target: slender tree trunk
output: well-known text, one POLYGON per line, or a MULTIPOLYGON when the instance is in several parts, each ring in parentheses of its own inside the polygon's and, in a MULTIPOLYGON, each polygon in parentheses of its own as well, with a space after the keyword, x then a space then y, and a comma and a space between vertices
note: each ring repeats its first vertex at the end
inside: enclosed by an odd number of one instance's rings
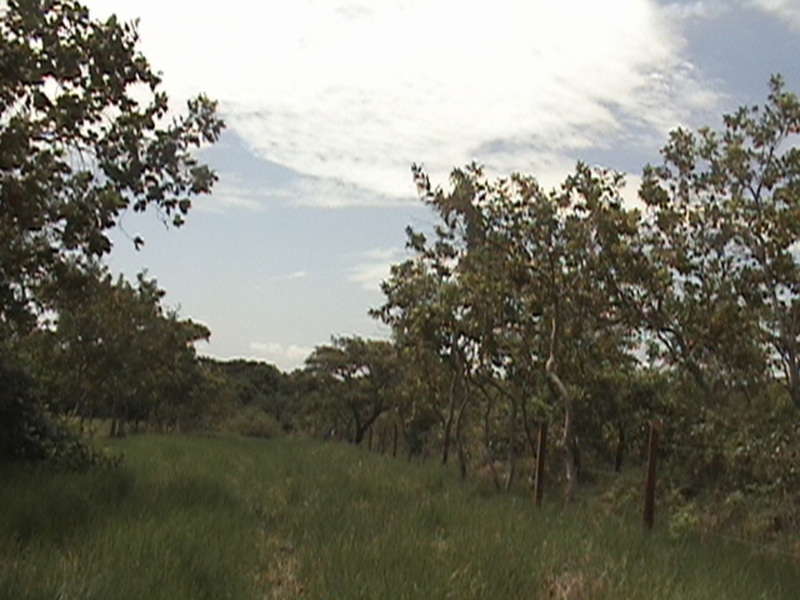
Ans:
POLYGON ((560 446, 564 456, 565 476, 565 494, 567 501, 571 501, 574 497, 577 490, 578 479, 578 464, 577 445, 575 439, 574 408, 574 400, 558 375, 552 370, 548 370, 548 377, 559 396, 564 407, 565 414, 564 419, 563 434, 560 446))
POLYGON ((795 349, 791 340, 788 340, 787 347, 785 354, 786 371, 788 375, 788 389, 793 406, 797 409, 800 409, 800 364, 798 361, 795 349))
POLYGON ((451 386, 448 411, 444 426, 444 435, 441 461, 442 465, 447 465, 449 457, 449 452, 451 441, 451 432, 455 416, 456 396, 456 391, 457 381, 459 376, 456 372, 453 377, 453 381, 451 386))
MULTIPOLYGON (((458 416, 456 422, 456 441, 459 460, 460 472, 462 479, 466 478, 468 469, 466 452, 465 452, 462 433, 464 416, 469 400, 469 396, 465 388, 462 392, 463 396, 458 412, 458 416)), ((461 383, 465 386, 464 382, 461 383)))
POLYGON ((485 393, 487 400, 486 409, 483 416, 484 426, 483 425, 484 441, 484 448, 486 465, 489 469, 494 484, 497 490, 501 491, 501 485, 495 464, 493 455, 491 450, 490 435, 490 417, 492 404, 487 393, 485 393))
POLYGON ((507 456, 509 470, 504 485, 504 491, 508 492, 511 488, 515 477, 517 457, 516 448, 516 432, 517 410, 517 402, 512 399, 511 404, 511 411, 509 419, 508 452, 508 458, 507 456))
POLYGON ((535 484, 537 480, 537 469, 538 457, 540 449, 541 422, 537 428, 537 434, 535 438, 531 428, 527 407, 528 395, 527 385, 522 387, 521 394, 521 407, 523 426, 529 450, 531 456, 537 459, 533 466, 529 479, 532 484, 535 484))
POLYGON ((560 331, 558 303, 556 303, 556 309, 552 319, 551 330, 550 352, 545 367, 548 382, 555 395, 560 399, 564 408, 564 421, 563 434, 560 446, 564 457, 565 475, 565 497, 568 502, 573 499, 577 490, 578 480, 578 460, 575 430, 574 399, 560 377, 557 372, 557 355, 560 331))
POLYGON ((125 436, 125 421, 123 418, 113 417, 112 418, 110 429, 110 437, 115 438, 120 438, 125 436))
POLYGON ((523 388, 522 393, 521 409, 522 413, 523 427, 530 451, 531 456, 536 455, 537 449, 536 451, 537 445, 531 430, 527 408, 527 390, 523 388))
POLYGON ((625 444, 625 432, 623 424, 620 420, 617 424, 617 429, 618 435, 615 454, 615 472, 620 473, 624 456, 625 444))

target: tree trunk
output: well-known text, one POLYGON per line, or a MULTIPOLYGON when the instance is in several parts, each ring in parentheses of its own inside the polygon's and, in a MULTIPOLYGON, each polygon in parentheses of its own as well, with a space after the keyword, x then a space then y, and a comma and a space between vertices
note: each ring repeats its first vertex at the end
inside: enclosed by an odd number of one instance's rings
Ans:
MULTIPOLYGON (((795 409, 800 409, 800 364, 798 362, 795 350, 793 346, 789 346, 786 353, 787 357, 786 361, 788 376, 788 386, 791 400, 795 409)), ((788 344, 792 344, 791 340, 788 344)))
POLYGON ((467 475, 467 457, 464 447, 462 434, 463 428, 463 418, 469 399, 466 389, 462 389, 463 397, 458 413, 456 424, 456 442, 459 460, 460 472, 461 478, 465 479, 467 475))
POLYGON ((561 401, 564 408, 565 417, 562 438, 560 446, 564 457, 565 475, 565 495, 567 503, 573 499, 577 490, 578 480, 578 466, 579 462, 575 432, 574 399, 557 373, 557 354, 559 342, 559 313, 557 305, 552 321, 550 351, 545 367, 547 379, 552 391, 561 401))
POLYGON ((110 431, 110 437, 115 438, 120 438, 125 436, 125 422, 123 418, 113 417, 111 422, 110 431))
POLYGON ((517 404, 515 400, 511 400, 511 412, 509 420, 509 430, 508 443, 509 443, 507 460, 509 469, 504 486, 504 491, 508 492, 512 488, 516 470, 516 461, 517 457, 516 450, 516 432, 517 410, 517 404))
POLYGON ((548 379, 560 398, 564 407, 565 415, 564 419, 563 434, 560 445, 564 457, 565 475, 565 497, 568 502, 573 499, 577 490, 578 467, 579 461, 575 436, 574 415, 574 400, 561 380, 554 370, 548 369, 548 379))
POLYGON ((484 424, 483 429, 484 437, 485 461, 492 477, 495 487, 499 492, 501 489, 501 485, 495 464, 494 458, 491 450, 490 435, 490 417, 492 405, 489 398, 488 394, 484 393, 487 399, 486 409, 483 418, 484 424))
POLYGON ((456 387, 458 378, 458 374, 454 374, 450 392, 448 411, 444 426, 444 434, 441 461, 441 465, 447 465, 449 457, 449 451, 451 440, 451 434, 453 423, 455 416, 456 392, 456 387))
POLYGON ((617 423, 618 435, 615 454, 615 472, 620 473, 624 456, 625 444, 625 433, 624 428, 622 422, 617 423))
POLYGON ((357 424, 354 430, 354 434, 351 442, 355 445, 359 445, 362 443, 364 436, 366 432, 366 429, 359 427, 357 424))

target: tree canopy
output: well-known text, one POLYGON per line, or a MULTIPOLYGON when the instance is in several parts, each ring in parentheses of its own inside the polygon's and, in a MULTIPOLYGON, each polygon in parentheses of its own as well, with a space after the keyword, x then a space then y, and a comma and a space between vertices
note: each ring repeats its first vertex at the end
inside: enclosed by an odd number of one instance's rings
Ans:
POLYGON ((107 232, 126 210, 143 211, 150 207, 174 225, 181 225, 195 195, 209 192, 216 176, 192 156, 192 149, 216 140, 223 126, 215 111, 216 103, 201 95, 189 101, 185 113, 171 111, 160 78, 137 48, 136 23, 121 23, 113 16, 104 22, 93 20, 84 5, 68 0, 10 0, 0 22, 0 255, 0 324, 9 325, 31 324, 31 317, 46 301, 38 292, 43 283, 62 275, 67 265, 103 256, 112 248, 107 232))
POLYGON ((720 448, 741 448, 741 437, 729 438, 726 429, 747 428, 754 439, 785 439, 766 425, 789 405, 800 408, 800 253, 800 101, 774 76, 764 106, 744 107, 723 118, 721 131, 675 129, 662 151, 663 164, 645 166, 637 207, 627 205, 622 196, 623 174, 579 164, 557 189, 544 190, 532 176, 519 173, 491 181, 476 164, 452 171, 449 189, 432 186, 423 168, 412 169, 423 201, 435 211, 438 223, 428 231, 408 230, 409 259, 394 266, 383 286, 386 303, 371 312, 392 328, 395 343, 419 364, 436 363, 423 372, 448 372, 452 385, 430 393, 428 402, 439 414, 444 460, 453 428, 460 459, 482 444, 487 461, 504 455, 512 467, 519 448, 532 445, 531 424, 559 417, 568 496, 574 489, 580 464, 579 439, 593 439, 601 452, 609 429, 616 431, 618 457, 631 415, 671 418, 677 427, 667 430, 685 443, 720 443, 720 448), (752 406, 767 406, 763 420, 752 421, 752 406))
MULTIPOLYGON (((202 95, 189 100, 183 112, 171 108, 158 75, 139 51, 136 23, 123 23, 113 16, 104 21, 93 20, 87 8, 73 0, 10 0, 0 13, 0 347, 0 370, 11 383, 0 390, 0 410, 9 420, 9 436, 2 457, 37 454, 28 448, 46 439, 44 405, 90 407, 116 417, 121 412, 155 410, 155 398, 183 393, 190 381, 194 352, 186 345, 209 334, 203 327, 164 312, 156 283, 141 277, 135 287, 122 280, 113 282, 100 262, 111 250, 109 232, 127 211, 153 210, 166 223, 181 226, 195 196, 209 192, 217 176, 195 158, 192 151, 216 141, 223 127, 215 102, 202 95), (44 365, 51 387, 18 373, 42 371, 44 365), (43 434, 29 440, 32 427, 43 434), (38 367, 24 364, 44 360, 38 367)), ((145 242, 137 236, 130 241, 138 247, 145 242)))

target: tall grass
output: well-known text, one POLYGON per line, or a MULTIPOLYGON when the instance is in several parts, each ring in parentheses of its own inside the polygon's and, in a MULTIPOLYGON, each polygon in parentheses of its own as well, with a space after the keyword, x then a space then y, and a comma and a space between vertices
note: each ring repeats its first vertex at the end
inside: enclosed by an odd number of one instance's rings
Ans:
POLYGON ((3 469, 0 498, 0 598, 84 599, 207 598, 246 598, 252 592, 248 577, 253 567, 252 549, 257 542, 251 534, 254 520, 222 476, 235 446, 215 456, 213 440, 150 437, 130 440, 120 445, 130 457, 123 468, 94 470, 87 473, 53 473, 45 468, 3 469))
POLYGON ((43 469, 2 468, 0 499, 0 598, 181 598, 433 599, 508 598, 577 600, 582 598, 667 599, 795 599, 800 585, 799 566, 753 555, 748 548, 672 537, 661 531, 643 537, 636 515, 604 515, 583 505, 534 507, 525 495, 500 496, 476 484, 464 484, 437 466, 410 465, 340 445, 298 440, 250 440, 232 437, 173 437, 141 436, 112 444, 126 455, 124 468, 79 474, 55 474, 43 469))

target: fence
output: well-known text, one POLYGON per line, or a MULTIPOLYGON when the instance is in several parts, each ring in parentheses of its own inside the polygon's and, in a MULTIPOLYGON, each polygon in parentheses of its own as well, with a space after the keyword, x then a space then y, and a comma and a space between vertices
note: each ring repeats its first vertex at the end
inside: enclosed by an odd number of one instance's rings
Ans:
MULTIPOLYGON (((647 463, 643 497, 643 525, 646 532, 650 532, 653 528, 655 517, 655 495, 657 475, 657 463, 659 434, 662 427, 662 422, 653 421, 649 425, 649 437, 647 449, 647 463)), ((547 424, 543 423, 539 426, 537 438, 536 465, 534 475, 534 500, 537 506, 541 505, 543 496, 545 471, 545 460, 547 440, 547 424)))
MULTIPOLYGON (((676 431, 669 435, 661 421, 653 421, 637 429, 639 433, 625 443, 628 450, 625 461, 628 465, 617 489, 629 499, 633 493, 638 498, 641 526, 647 536, 659 519, 659 498, 663 496, 664 484, 674 491, 684 486, 692 491, 690 483, 681 481, 683 468, 673 468, 677 461, 697 459, 697 455, 720 453, 728 449, 721 444, 709 443, 695 443, 673 438, 676 431), (641 468, 642 478, 633 484, 632 479, 635 470, 630 465, 632 458, 641 468)), ((555 486, 558 478, 553 470, 557 461, 555 454, 548 446, 548 425, 542 422, 529 438, 527 456, 518 456, 521 461, 528 462, 533 503, 540 507, 549 494, 549 486, 555 486)), ((589 481, 597 477, 620 476, 621 456, 613 456, 613 440, 587 437, 582 437, 582 479, 589 481), (609 448, 609 454, 602 456, 586 449, 602 446, 609 448)), ((397 425, 374 434, 370 429, 365 440, 367 448, 383 454, 398 456, 400 441, 397 425)), ((798 560, 798 551, 785 552, 777 550, 774 544, 760 543, 745 538, 721 534, 715 531, 714 537, 752 548, 760 552, 769 552, 798 560)), ((425 452, 419 455, 423 460, 436 457, 435 453, 425 452)), ((677 525, 691 530, 690 526, 684 525, 672 515, 677 525)), ((481 473, 473 462, 470 473, 481 473)))

